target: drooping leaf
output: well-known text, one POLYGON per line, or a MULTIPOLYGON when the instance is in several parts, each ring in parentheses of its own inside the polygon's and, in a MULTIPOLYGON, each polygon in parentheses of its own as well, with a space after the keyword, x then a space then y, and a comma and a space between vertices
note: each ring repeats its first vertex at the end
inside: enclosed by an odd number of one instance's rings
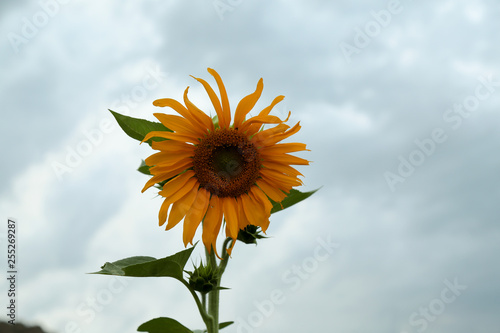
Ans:
POLYGON ((278 203, 271 200, 273 207, 271 210, 271 214, 283 210, 296 204, 306 199, 320 189, 318 189, 308 192, 301 192, 297 190, 293 189, 292 188, 286 198, 281 201, 281 203, 278 203))
POLYGON ((157 333, 194 333, 192 331, 177 321, 173 319, 165 317, 159 317, 161 318, 156 318, 149 321, 139 326, 137 330, 140 332, 157 333))
POLYGON ((195 246, 179 252, 166 258, 158 259, 151 257, 133 257, 120 260, 110 263, 109 262, 102 266, 102 270, 93 274, 117 275, 121 276, 142 277, 172 277, 183 281, 183 270, 195 246))
MULTIPOLYGON (((128 136, 139 141, 142 141, 146 135, 148 133, 152 131, 167 131, 172 132, 172 131, 159 122, 154 122, 143 119, 135 118, 123 115, 113 111, 109 110, 115 118, 119 125, 128 136)), ((160 138, 152 138, 146 141, 146 142, 151 145, 152 141, 162 141, 166 139, 160 138)))

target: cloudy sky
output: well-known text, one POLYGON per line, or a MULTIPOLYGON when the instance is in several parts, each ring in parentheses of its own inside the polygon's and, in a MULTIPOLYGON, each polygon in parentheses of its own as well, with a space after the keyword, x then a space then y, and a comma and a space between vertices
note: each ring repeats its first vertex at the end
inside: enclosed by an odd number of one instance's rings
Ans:
MULTIPOLYGON (((202 88, 189 74, 212 81, 205 68, 215 68, 225 81, 232 107, 254 89, 259 78, 264 78, 264 91, 256 109, 267 106, 277 94, 287 96, 273 113, 281 116, 292 110, 292 122, 301 121, 302 129, 293 140, 306 143, 311 151, 299 155, 314 162, 298 169, 305 175, 303 191, 323 188, 301 204, 272 216, 268 239, 256 246, 237 244, 222 283, 232 289, 222 293, 221 321, 237 320, 226 332, 300 332, 315 331, 395 333, 434 332, 446 333, 497 332, 500 322, 499 208, 500 194, 500 63, 500 8, 496 0, 416 1, 292 1, 196 0, 188 1, 116 1, 46 0, 0 3, 0 96, 2 151, 0 200, 2 253, 2 275, 6 270, 6 227, 9 216, 18 222, 18 320, 54 333, 134 332, 141 323, 158 316, 169 316, 194 329, 203 327, 192 298, 177 281, 166 279, 126 279, 84 274, 98 270, 102 263, 136 255, 163 257, 183 249, 180 225, 167 233, 157 226, 157 214, 161 201, 152 190, 139 193, 147 178, 134 170, 152 151, 126 136, 112 120, 107 108, 136 117, 153 120, 153 99, 168 97, 180 99, 186 86, 190 86, 190 99, 209 113, 214 113, 202 88)), ((7 280, 0 279, 2 307, 6 306, 7 280)))

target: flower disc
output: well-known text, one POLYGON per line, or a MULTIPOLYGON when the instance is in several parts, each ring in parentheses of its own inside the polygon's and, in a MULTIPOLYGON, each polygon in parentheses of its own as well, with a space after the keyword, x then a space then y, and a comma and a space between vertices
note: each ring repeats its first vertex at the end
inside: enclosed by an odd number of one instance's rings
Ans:
POLYGON ((259 176, 259 172, 261 164, 258 152, 254 144, 249 141, 246 136, 234 129, 218 129, 214 132, 209 134, 195 149, 193 161, 193 169, 201 187, 203 187, 211 193, 220 197, 237 197, 247 192, 255 183, 259 176))

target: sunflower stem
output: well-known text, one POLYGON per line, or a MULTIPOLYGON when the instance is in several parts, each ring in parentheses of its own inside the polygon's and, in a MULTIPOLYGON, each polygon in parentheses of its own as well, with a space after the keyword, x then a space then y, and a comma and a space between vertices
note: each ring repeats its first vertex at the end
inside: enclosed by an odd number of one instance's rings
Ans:
MULTIPOLYGON (((217 287, 213 290, 209 292, 208 299, 208 312, 212 319, 211 327, 207 326, 207 333, 219 333, 219 289, 221 276, 219 275, 217 282, 217 287)), ((215 251, 212 247, 210 253, 206 250, 207 261, 209 266, 216 270, 217 267, 217 262, 215 256, 215 251)))
POLYGON ((206 308, 204 304, 204 296, 203 299, 203 303, 201 302, 199 298, 195 291, 190 287, 188 282, 183 279, 181 280, 180 280, 188 289, 192 295, 195 301, 201 316, 204 322, 207 327, 212 326, 214 321, 212 317, 211 317, 209 313, 207 313, 206 308))

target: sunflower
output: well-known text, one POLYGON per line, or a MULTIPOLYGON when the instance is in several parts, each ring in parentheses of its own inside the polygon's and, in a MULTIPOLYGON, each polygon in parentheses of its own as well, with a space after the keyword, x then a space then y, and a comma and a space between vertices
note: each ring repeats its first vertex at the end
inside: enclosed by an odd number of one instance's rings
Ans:
POLYGON ((293 128, 285 124, 290 116, 284 120, 269 114, 274 106, 283 100, 284 96, 278 96, 256 116, 245 119, 260 97, 263 89, 263 79, 259 80, 255 91, 242 99, 237 105, 232 124, 230 107, 225 87, 218 73, 209 67, 208 72, 215 78, 221 99, 205 80, 193 77, 205 88, 217 114, 213 119, 196 107, 188 98, 188 86, 183 94, 184 105, 173 99, 168 98, 155 100, 152 104, 159 107, 170 107, 180 115, 154 113, 155 117, 171 131, 152 131, 145 136, 144 141, 154 138, 168 139, 152 142, 152 148, 159 151, 144 160, 153 176, 145 185, 142 192, 157 183, 164 182, 160 195, 165 198, 159 212, 159 224, 169 230, 184 219, 183 240, 185 246, 192 241, 198 227, 202 222, 202 240, 208 251, 216 248, 216 241, 224 219, 226 236, 233 239, 233 246, 240 230, 249 225, 258 226, 265 232, 268 228, 272 202, 281 202, 293 187, 303 185, 298 176, 304 176, 290 165, 309 165, 308 161, 288 153, 307 150, 304 143, 278 143, 299 131, 301 127, 299 122, 293 128), (268 123, 276 126, 263 129, 268 123))

